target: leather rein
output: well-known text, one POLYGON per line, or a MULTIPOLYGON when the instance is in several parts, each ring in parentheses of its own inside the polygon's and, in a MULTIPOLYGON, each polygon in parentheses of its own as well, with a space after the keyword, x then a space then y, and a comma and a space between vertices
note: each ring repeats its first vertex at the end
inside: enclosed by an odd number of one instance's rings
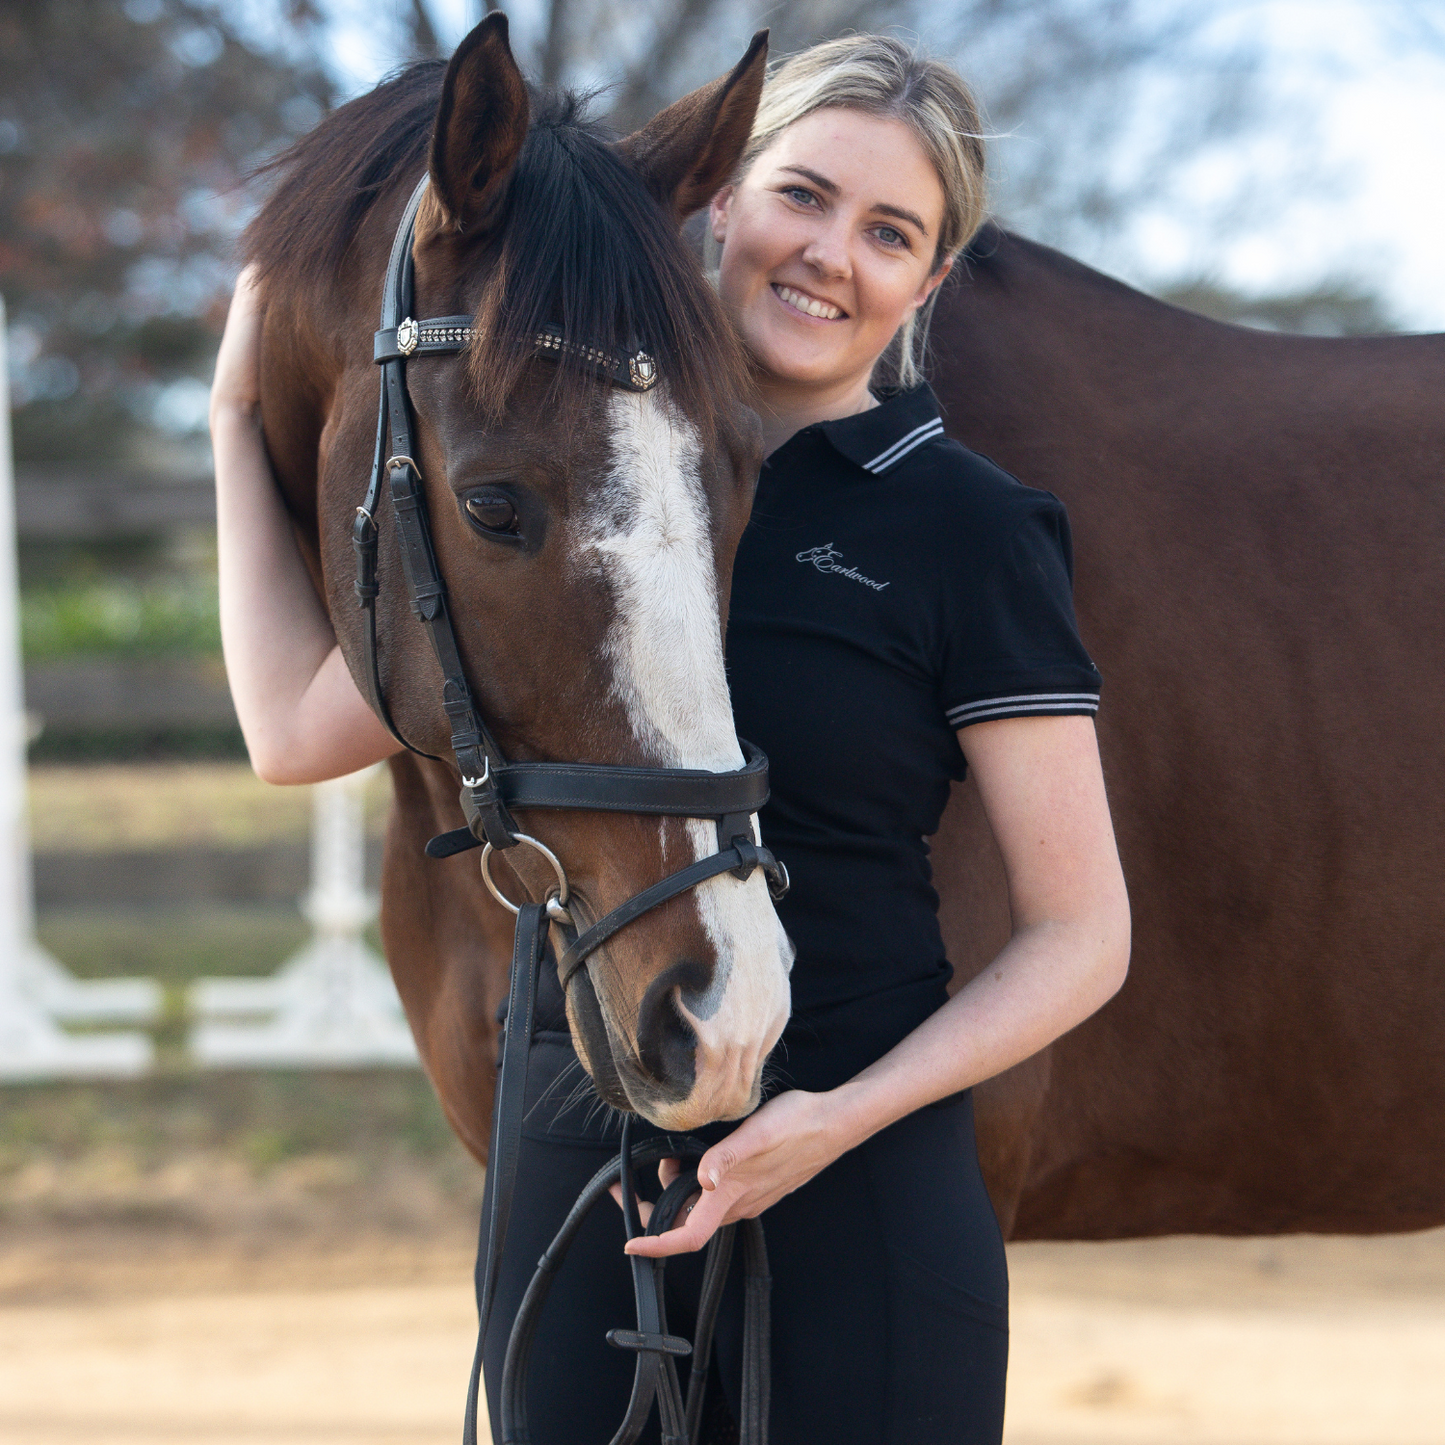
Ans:
MULTIPOLYGON (((383 487, 390 493, 410 607, 429 637, 444 678, 443 695, 467 827, 431 839, 425 852, 438 859, 480 846, 483 882, 517 920, 488 1169, 487 1253, 479 1302, 480 1332, 470 1383, 464 1442, 475 1445, 483 1343, 492 1310, 517 1173, 537 983, 551 925, 567 944, 557 964, 563 992, 594 950, 647 911, 725 871, 745 881, 761 866, 774 900, 787 892, 787 871, 755 837, 751 818, 768 799, 767 758, 744 740, 745 766, 729 772, 611 765, 508 761, 480 715, 466 676, 430 534, 406 380, 407 358, 458 354, 473 340, 470 316, 413 319, 415 219, 429 180, 424 175, 409 199, 392 244, 374 353, 381 375, 376 444, 368 488, 353 525, 357 600, 364 611, 365 683, 371 705, 396 742, 419 756, 444 761, 408 743, 391 718, 381 681, 376 619, 378 526, 383 487), (513 808, 563 808, 715 820, 718 851, 661 879, 580 932, 570 910, 566 870, 551 849, 517 828, 513 808), (526 843, 549 861, 557 877, 544 902, 513 904, 490 877, 491 853, 526 843)), ((631 1257, 639 1313, 637 1331, 610 1331, 608 1341, 638 1354, 632 1401, 612 1445, 635 1442, 657 1396, 665 1445, 696 1445, 707 1356, 735 1226, 728 1226, 710 1245, 696 1346, 667 1333, 662 1298, 662 1261, 631 1257), (693 1353, 693 1379, 683 1402, 674 1359, 693 1353)), ((632 1150, 630 1115, 624 1123, 622 1152, 587 1187, 539 1268, 512 1329, 504 1374, 501 1445, 526 1441, 525 1364, 535 1320, 555 1269, 587 1211, 615 1179, 624 1181, 627 1237, 638 1233, 632 1166, 669 1155, 697 1161, 703 1146, 680 1136, 655 1140, 632 1150)), ((760 1228, 748 1221, 743 1445, 766 1445, 767 1383, 766 1257, 760 1228)), ((549 326, 534 338, 539 356, 572 356, 613 386, 644 393, 656 383, 657 367, 643 350, 623 356, 571 340, 549 326)), ((666 1190, 648 1228, 667 1227, 696 1185, 695 1171, 666 1190)))

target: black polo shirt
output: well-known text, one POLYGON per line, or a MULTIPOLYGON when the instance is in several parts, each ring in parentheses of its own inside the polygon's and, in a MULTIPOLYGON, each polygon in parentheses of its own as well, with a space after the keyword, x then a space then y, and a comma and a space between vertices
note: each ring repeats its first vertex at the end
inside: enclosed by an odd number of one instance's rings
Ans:
POLYGON ((794 885, 778 911, 798 951, 792 978, 794 1017, 776 1061, 784 1080, 805 1088, 833 1087, 882 1054, 943 1002, 950 972, 938 923, 926 838, 936 830, 952 781, 966 772, 954 729, 997 718, 1095 713, 1101 679, 1078 637, 1071 597, 1072 556, 1066 513, 1056 497, 1023 484, 945 436, 936 400, 926 384, 855 416, 807 427, 774 452, 762 468, 751 520, 736 556, 726 650, 737 730, 770 756, 772 798, 761 816, 764 840, 787 865, 794 885))

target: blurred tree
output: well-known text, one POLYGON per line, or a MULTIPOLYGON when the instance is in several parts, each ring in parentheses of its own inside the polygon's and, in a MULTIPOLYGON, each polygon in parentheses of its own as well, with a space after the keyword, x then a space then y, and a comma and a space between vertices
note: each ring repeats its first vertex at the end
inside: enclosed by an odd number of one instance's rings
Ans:
POLYGON ((257 161, 318 121, 331 99, 332 83, 315 59, 321 15, 311 0, 280 0, 270 18, 269 43, 239 32, 228 8, 195 0, 0 0, 0 52, 6 57, 6 86, 0 97, 0 276, 9 309, 16 447, 21 460, 122 459, 149 435, 191 432, 204 421, 204 383, 229 288, 231 245, 250 204, 241 182, 257 161))
MULTIPOLYGON (((1210 164, 1265 122, 1281 124, 1281 102, 1261 83, 1263 52, 1258 36, 1225 11, 1190 0, 792 0, 782 7, 757 0, 543 0, 514 14, 517 48, 543 80, 608 88, 604 98, 620 128, 633 128, 680 94, 729 66, 756 25, 771 26, 773 55, 786 55, 818 40, 862 29, 895 33, 959 64, 985 103, 993 139, 996 209, 1004 223, 1112 269, 1128 268, 1127 235, 1149 213, 1165 215, 1193 236, 1237 228, 1257 203, 1261 180, 1277 198, 1285 182, 1260 154, 1253 168, 1210 164)), ((1275 148, 1300 184, 1309 176, 1298 145, 1275 148)))
POLYGON ((1378 294, 1356 280, 1334 279, 1304 290, 1272 294, 1247 294, 1210 280, 1202 279, 1173 285, 1158 292, 1161 299, 1211 318, 1266 330, 1325 337, 1382 335, 1400 331, 1400 326, 1378 294))

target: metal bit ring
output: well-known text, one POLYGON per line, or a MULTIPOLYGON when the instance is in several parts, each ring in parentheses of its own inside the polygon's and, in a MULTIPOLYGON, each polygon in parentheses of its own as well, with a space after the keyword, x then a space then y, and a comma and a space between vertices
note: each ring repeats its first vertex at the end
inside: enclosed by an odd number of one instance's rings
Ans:
MULTIPOLYGON (((557 879, 557 890, 549 893, 546 906, 550 921, 571 925, 572 921, 566 907, 570 894, 569 886, 563 867, 554 853, 544 844, 529 835, 518 833, 514 835, 519 843, 525 843, 537 851, 551 864, 557 879)), ((483 849, 480 862, 481 877, 492 896, 514 916, 521 910, 501 893, 491 875, 489 860, 494 850, 488 842, 483 849)))

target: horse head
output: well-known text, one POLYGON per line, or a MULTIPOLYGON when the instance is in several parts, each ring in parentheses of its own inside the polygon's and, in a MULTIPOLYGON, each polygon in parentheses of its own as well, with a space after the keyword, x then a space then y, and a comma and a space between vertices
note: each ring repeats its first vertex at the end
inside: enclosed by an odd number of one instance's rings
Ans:
MULTIPOLYGON (((389 241, 423 167, 431 178, 414 229, 416 316, 471 316, 473 340, 464 356, 411 356, 406 377, 431 539, 468 679, 483 718, 509 759, 730 771, 742 765, 724 669, 723 638, 733 556, 748 515, 760 454, 759 428, 742 401, 746 372, 736 341, 678 228, 730 174, 746 140, 762 82, 766 39, 759 35, 735 70, 670 107, 635 135, 612 141, 571 100, 531 95, 509 50, 505 18, 488 15, 445 66, 418 66, 339 111, 296 148, 252 238, 267 275, 267 435, 285 484, 288 456, 314 447, 315 490, 287 483, 304 521, 310 501, 329 606, 354 676, 364 676, 361 630, 350 586, 347 518, 359 502, 376 421, 376 377, 369 353, 389 241), (587 363, 587 353, 647 356, 658 379, 647 391, 616 388, 587 363), (571 345, 539 356, 535 337, 550 326, 571 345), (273 325, 278 304, 305 318, 273 325)), ((677 1130, 748 1113, 759 1100, 761 1069, 788 1016, 791 951, 759 871, 745 881, 725 873, 658 907, 615 935, 567 984, 567 1017, 579 1056, 606 1102, 677 1130)), ((712 821, 536 808, 518 812, 518 825, 563 860, 576 924, 583 928, 669 873, 717 849, 712 821)), ((385 699, 401 735, 418 750, 451 758, 439 669, 407 604, 393 526, 381 516, 378 634, 385 699)), ((491 862, 512 897, 545 898, 554 874, 536 852, 514 847, 491 862)))

